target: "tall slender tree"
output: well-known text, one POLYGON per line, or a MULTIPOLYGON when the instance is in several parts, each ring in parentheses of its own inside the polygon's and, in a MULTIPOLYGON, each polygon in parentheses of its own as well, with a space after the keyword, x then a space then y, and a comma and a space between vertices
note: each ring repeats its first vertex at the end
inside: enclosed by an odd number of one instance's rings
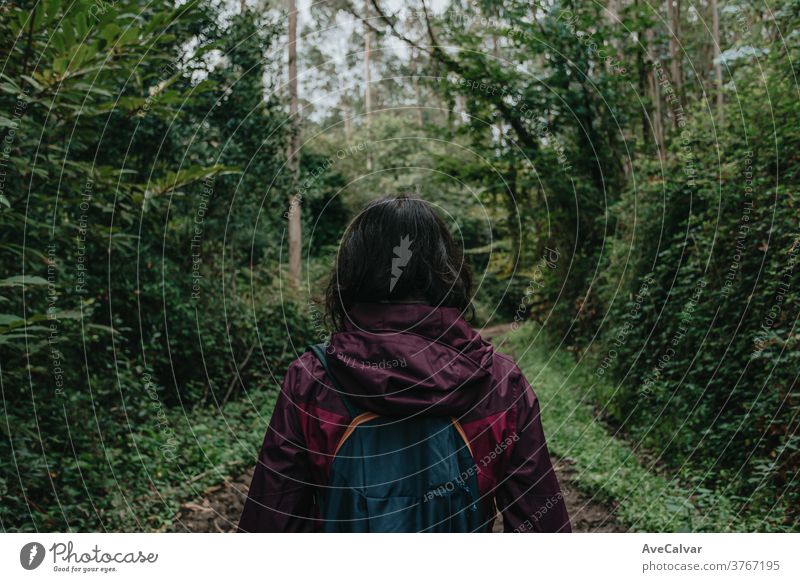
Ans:
POLYGON ((716 82, 716 102, 718 117, 718 123, 722 124, 724 121, 724 114, 723 107, 724 103, 723 88, 723 78, 721 58, 719 15, 718 0, 711 0, 710 6, 712 14, 712 28, 714 56, 714 63, 716 82))
POLYGON ((412 50, 411 67, 412 78, 416 107, 416 114, 417 124, 420 129, 424 126, 423 111, 422 107, 421 94, 418 71, 419 51, 415 50, 412 50))
MULTIPOLYGON (((289 13, 288 34, 288 82, 290 98, 290 115, 292 128, 288 159, 288 164, 295 188, 299 181, 299 129, 297 75, 297 13, 296 0, 287 0, 289 13)), ((289 268, 291 281, 295 287, 299 287, 301 276, 301 251, 302 243, 301 220, 301 199, 296 191, 291 197, 289 206, 288 227, 289 268)))
MULTIPOLYGON (((372 117, 372 98, 371 75, 371 60, 372 30, 369 20, 371 12, 369 0, 365 0, 364 5, 365 16, 364 31, 364 55, 365 77, 365 108, 367 132, 368 140, 371 141, 372 117)), ((367 170, 372 171, 372 159, 371 148, 369 148, 367 154, 367 170)))
MULTIPOLYGON (((665 158, 665 150, 663 121, 661 105, 661 95, 659 81, 656 77, 654 63, 658 56, 648 56, 647 71, 647 77, 648 87, 653 108, 651 114, 650 124, 652 128, 658 151, 659 156, 663 161, 665 158)), ((648 28, 645 33, 646 45, 651 48, 654 44, 654 32, 653 28, 648 28)))
MULTIPOLYGON (((683 78, 681 48, 681 7, 680 0, 666 0, 667 12, 670 31, 669 43, 670 59, 670 75, 674 90, 680 100, 683 92, 683 78)), ((677 128, 677 118, 673 115, 673 123, 677 128)))

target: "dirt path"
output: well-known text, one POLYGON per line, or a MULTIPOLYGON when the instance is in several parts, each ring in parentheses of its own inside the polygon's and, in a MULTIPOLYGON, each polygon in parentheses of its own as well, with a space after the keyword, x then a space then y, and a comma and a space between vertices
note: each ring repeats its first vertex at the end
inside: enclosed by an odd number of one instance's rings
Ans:
MULTIPOLYGON (((244 503, 252 474, 251 469, 237 478, 208 489, 201 500, 183 505, 179 521, 174 522, 172 531, 181 532, 234 532, 244 503)), ((572 479, 572 469, 562 460, 555 460, 555 467, 562 489, 574 532, 620 532, 626 529, 616 521, 613 515, 613 509, 593 501, 574 486, 572 479)), ((494 532, 502 532, 502 525, 497 521, 494 532)))
MULTIPOLYGON (((172 531, 181 532, 228 532, 235 531, 246 497, 252 475, 252 469, 236 478, 228 480, 221 484, 207 489, 200 500, 183 504, 179 518, 173 525, 172 531)), ((566 460, 554 459, 554 464, 572 523, 573 532, 620 532, 626 530, 616 519, 612 508, 597 502, 579 490, 574 483, 574 471, 566 460)), ((487 339, 495 338, 511 330, 511 324, 503 324, 484 328, 480 334, 487 339)), ((496 520, 494 532, 503 532, 501 520, 496 520)))

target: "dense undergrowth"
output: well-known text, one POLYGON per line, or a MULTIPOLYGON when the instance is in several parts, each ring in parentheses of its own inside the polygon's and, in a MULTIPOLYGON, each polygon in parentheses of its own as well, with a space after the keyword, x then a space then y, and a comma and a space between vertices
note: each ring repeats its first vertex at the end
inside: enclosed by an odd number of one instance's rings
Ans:
POLYGON ((787 508, 776 500, 770 507, 753 506, 747 498, 729 496, 723 487, 716 491, 704 488, 702 476, 687 467, 667 471, 641 443, 627 435, 623 436, 609 428, 594 400, 594 390, 613 390, 606 380, 598 380, 594 373, 598 362, 576 361, 572 354, 558 347, 537 324, 526 324, 508 336, 503 347, 518 357, 518 363, 532 385, 541 403, 543 423, 551 452, 573 464, 575 483, 597 500, 612 506, 616 517, 633 531, 663 532, 710 531, 716 532, 739 531, 791 531, 782 521, 787 508))

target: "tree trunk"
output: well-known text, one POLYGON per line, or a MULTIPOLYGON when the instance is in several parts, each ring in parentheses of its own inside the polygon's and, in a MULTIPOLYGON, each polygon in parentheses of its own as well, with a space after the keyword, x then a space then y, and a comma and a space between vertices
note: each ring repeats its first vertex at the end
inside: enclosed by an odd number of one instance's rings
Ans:
MULTIPOLYGON (((636 50, 638 74, 638 95, 644 95, 648 92, 647 71, 647 65, 645 55, 645 49, 642 42, 640 33, 636 33, 639 40, 636 44, 636 50)), ((640 108, 641 114, 641 121, 642 143, 646 143, 648 139, 649 117, 645 106, 640 108)), ((634 4, 638 11, 639 1, 635 0, 634 4)))
POLYGON ((661 102, 660 87, 659 83, 651 69, 649 76, 651 88, 651 98, 653 102, 652 123, 660 158, 664 160, 666 155, 665 148, 663 122, 661 107, 661 102))
POLYGON ((711 7, 712 15, 714 59, 715 63, 716 89, 716 101, 718 116, 718 124, 724 123, 723 103, 724 105, 722 66, 720 56, 721 52, 720 45, 719 12, 717 0, 711 0, 711 7))
POLYGON ((610 25, 615 26, 619 25, 619 0, 609 0, 607 7, 607 21, 610 25))
POLYGON ((299 182, 299 136, 297 72, 297 15, 296 0, 288 0, 289 19, 288 30, 288 67, 290 103, 291 137, 288 159, 288 164, 292 179, 292 187, 295 191, 290 200, 288 222, 288 239, 289 269, 291 283, 295 288, 299 288, 301 277, 301 251, 302 245, 301 218, 300 214, 302 201, 296 189, 299 182))
MULTIPOLYGON (((372 31, 365 21, 364 27, 365 31, 364 36, 365 47, 364 52, 365 78, 365 107, 367 134, 367 140, 371 143, 372 100, 371 79, 370 63, 371 59, 371 51, 372 31)), ((372 171, 373 162, 372 164, 371 145, 367 150, 367 170, 372 171)), ((369 19, 371 13, 369 0, 365 0, 365 19, 369 19)))
POLYGON ((422 106, 418 72, 418 61, 419 55, 415 50, 411 55, 411 68, 413 79, 413 85, 415 93, 417 123, 419 128, 423 128, 424 124, 422 106))
POLYGON ((343 124, 345 139, 349 142, 351 138, 351 122, 350 118, 351 112, 349 102, 347 97, 343 97, 340 108, 342 113, 343 120, 343 124))
MULTIPOLYGON (((670 29, 669 47, 670 55, 670 74, 676 96, 681 100, 682 94, 682 67, 681 46, 680 0, 666 0, 668 18, 670 29)), ((673 115, 673 123, 677 129, 677 118, 673 115)))
POLYGON ((522 258, 522 248, 524 244, 524 240, 523 231, 520 230, 520 225, 522 221, 520 214, 520 209, 525 206, 519 197, 518 188, 518 177, 517 166, 514 164, 510 164, 507 175, 506 183, 509 190, 506 194, 505 198, 508 211, 508 223, 510 230, 512 248, 510 255, 509 273, 515 276, 520 268, 520 262, 522 258))
MULTIPOLYGON (((659 156, 662 160, 665 158, 664 143, 664 136, 661 105, 660 85, 655 73, 655 61, 651 56, 647 70, 647 74, 648 86, 653 107, 651 115, 651 124, 652 128, 658 148, 659 156)), ((646 44, 648 48, 654 46, 654 33, 653 29, 648 29, 645 34, 646 44)))
MULTIPOLYGON (((608 27, 614 30, 618 29, 620 27, 619 8, 620 10, 619 0, 609 0, 607 7, 606 20, 608 27)), ((612 35, 611 44, 615 49, 619 49, 619 39, 612 35)))
MULTIPOLYGON (((497 34, 491 33, 492 54, 495 60, 495 63, 499 63, 500 55, 499 45, 498 38, 497 34)), ((498 13, 496 9, 492 9, 491 12, 491 18, 497 21, 498 17, 497 18, 498 13)))

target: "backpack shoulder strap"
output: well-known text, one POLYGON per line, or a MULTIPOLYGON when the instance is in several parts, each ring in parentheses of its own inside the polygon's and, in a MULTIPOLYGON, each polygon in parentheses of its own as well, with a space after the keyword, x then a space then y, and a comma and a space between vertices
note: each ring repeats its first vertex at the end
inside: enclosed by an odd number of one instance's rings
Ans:
POLYGON ((328 362, 326 349, 328 344, 322 343, 310 345, 307 351, 311 351, 315 355, 322 365, 328 378, 333 385, 334 391, 338 394, 352 419, 360 415, 360 411, 355 408, 345 394, 335 377, 331 374, 328 362))

